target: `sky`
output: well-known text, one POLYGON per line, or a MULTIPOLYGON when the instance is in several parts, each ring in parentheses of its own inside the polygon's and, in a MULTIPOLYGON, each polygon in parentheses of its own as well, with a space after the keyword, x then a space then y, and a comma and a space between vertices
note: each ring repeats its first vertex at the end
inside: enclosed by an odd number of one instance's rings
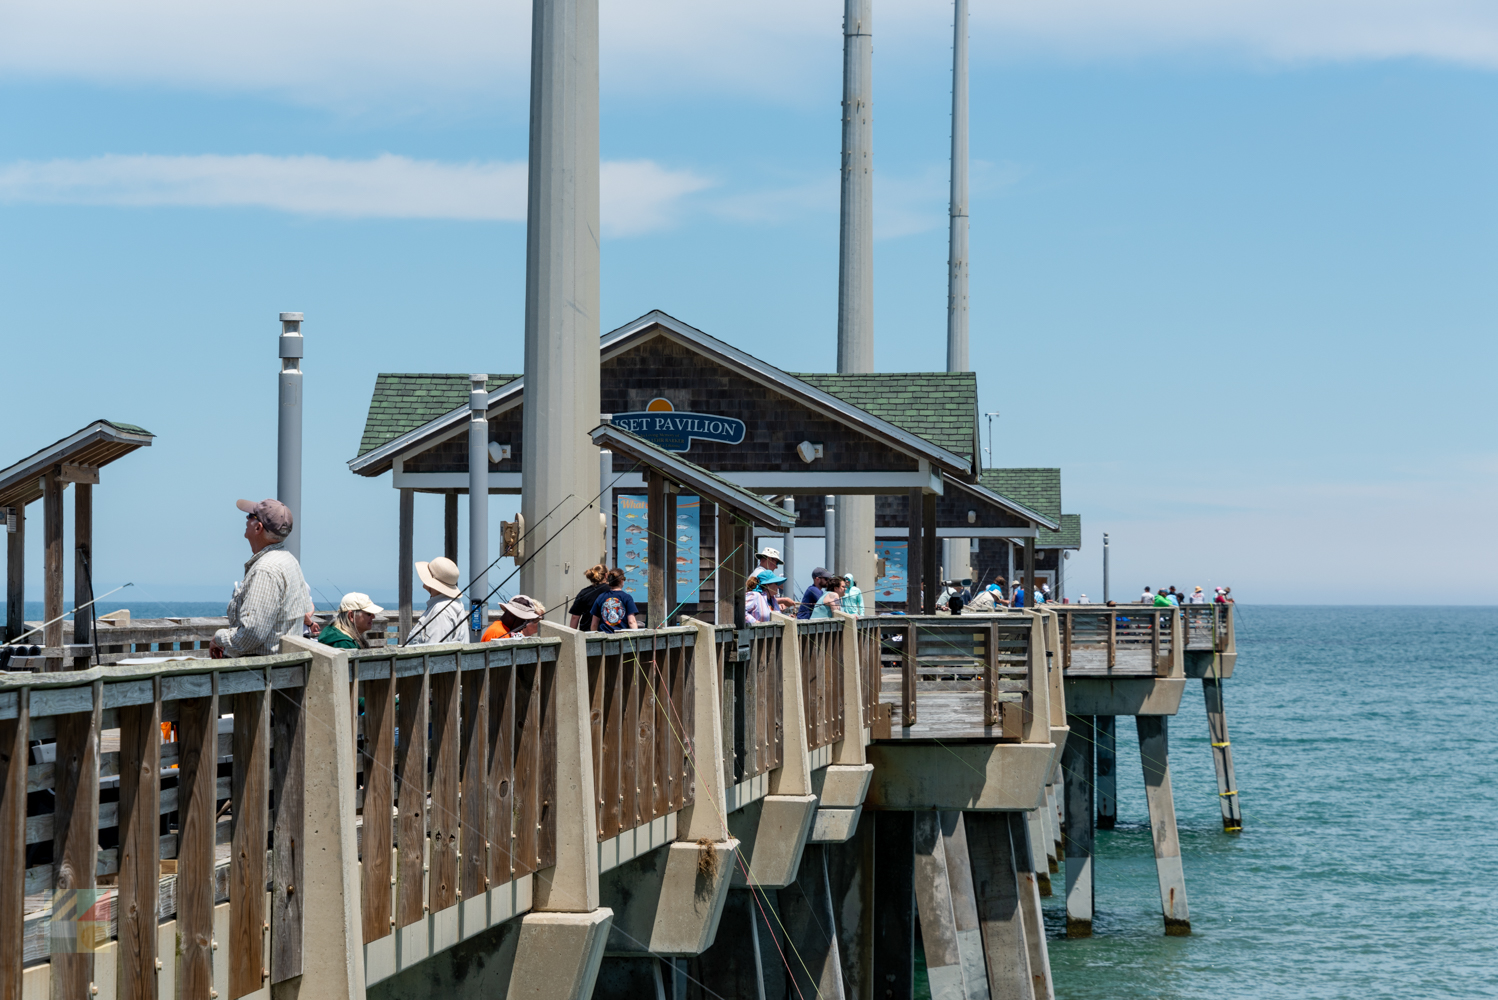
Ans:
MULTIPOLYGON (((1110 533, 1114 597, 1148 586, 1230 585, 1246 603, 1497 603, 1494 269, 1498 262, 1498 8, 1471 0, 972 0, 971 356, 983 413, 996 412, 989 465, 1062 467, 1066 511, 1082 515, 1085 543, 1067 564, 1069 592, 1101 595, 1101 534, 1110 533)), ((376 372, 521 370, 530 5, 466 0, 187 3, 182 0, 9 0, 0 10, 0 361, 5 383, 4 465, 101 416, 147 426, 157 442, 106 469, 95 496, 97 591, 131 580, 141 600, 225 600, 248 555, 233 499, 274 493, 277 313, 305 313, 307 395, 303 560, 320 606, 347 589, 394 596, 397 501, 389 482, 350 474, 376 372)), ((835 367, 841 4, 780 0, 735 6, 679 0, 601 0, 602 329, 659 308, 790 371, 835 367)), ((944 366, 952 6, 936 0, 874 0, 875 334, 879 370, 925 370, 944 366)), ((424 558, 441 551, 441 501, 418 497, 416 550, 424 558)), ((41 597, 40 505, 28 538, 29 597, 41 597)), ((493 499, 491 541, 519 498, 493 499)))

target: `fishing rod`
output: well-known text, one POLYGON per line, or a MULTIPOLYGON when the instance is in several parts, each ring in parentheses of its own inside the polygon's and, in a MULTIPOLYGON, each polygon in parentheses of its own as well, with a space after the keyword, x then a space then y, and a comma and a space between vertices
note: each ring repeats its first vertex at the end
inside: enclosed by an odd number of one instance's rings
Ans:
POLYGON ((73 609, 22 634, 11 641, 13 643, 18 642, 28 636, 41 631, 52 624, 62 621, 70 615, 75 615, 84 608, 89 607, 119 591, 133 586, 133 583, 127 583, 73 609))

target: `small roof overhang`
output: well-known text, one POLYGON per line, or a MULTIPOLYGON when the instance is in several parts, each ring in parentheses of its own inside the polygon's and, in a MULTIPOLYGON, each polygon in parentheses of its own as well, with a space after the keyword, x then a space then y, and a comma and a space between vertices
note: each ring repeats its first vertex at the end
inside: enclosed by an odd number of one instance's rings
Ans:
POLYGON ((1059 523, 1013 500, 996 493, 980 485, 956 479, 949 479, 946 484, 973 495, 983 501, 1031 522, 1035 526, 1057 531, 1060 527, 1059 523))
POLYGON ((793 528, 796 522, 795 515, 687 460, 615 425, 604 423, 590 432, 591 441, 597 446, 629 457, 672 482, 731 510, 756 526, 783 531, 793 528))
POLYGON ((46 447, 0 472, 0 507, 21 507, 42 497, 41 476, 52 466, 65 464, 97 469, 139 448, 151 445, 154 435, 140 427, 101 419, 46 447))
MULTIPOLYGON (((603 335, 600 348, 604 359, 622 352, 658 329, 670 337, 819 412, 849 424, 896 449, 929 461, 933 467, 953 476, 966 476, 972 471, 969 460, 902 429, 656 309, 634 321, 603 335)), ((395 458, 414 448, 423 447, 462 432, 468 418, 468 406, 462 406, 348 462, 351 472, 366 476, 377 476, 390 468, 395 458)), ((489 393, 488 412, 502 411, 523 401, 524 376, 489 393)))

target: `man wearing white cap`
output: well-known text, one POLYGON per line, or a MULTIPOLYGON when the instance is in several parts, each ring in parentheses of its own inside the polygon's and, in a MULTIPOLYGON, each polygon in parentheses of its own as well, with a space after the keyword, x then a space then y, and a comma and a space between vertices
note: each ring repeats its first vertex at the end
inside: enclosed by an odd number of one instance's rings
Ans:
POLYGON ((784 562, 777 548, 766 546, 757 553, 758 566, 751 576, 751 586, 755 577, 762 580, 766 578, 780 575, 779 566, 784 562))
POLYGON ((459 570, 455 562, 445 557, 440 557, 428 562, 416 561, 415 568, 423 587, 430 595, 426 610, 412 632, 408 645, 432 644, 469 641, 467 616, 458 586, 459 570))

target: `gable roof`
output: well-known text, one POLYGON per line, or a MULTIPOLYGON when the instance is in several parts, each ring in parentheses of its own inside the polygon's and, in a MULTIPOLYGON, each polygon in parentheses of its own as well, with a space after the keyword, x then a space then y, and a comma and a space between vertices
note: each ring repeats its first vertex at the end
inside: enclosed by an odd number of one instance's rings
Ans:
POLYGON ((973 462, 977 453, 977 378, 973 372, 920 372, 916 373, 792 373, 798 378, 836 397, 973 462))
MULTIPOLYGON (((396 439, 406 432, 443 416, 457 408, 466 409, 471 385, 468 374, 428 373, 379 373, 377 377, 358 453, 361 456, 396 439)), ((486 387, 491 391, 520 377, 516 373, 490 376, 486 387)))
MULTIPOLYGON (((659 310, 655 310, 602 336, 601 349, 605 359, 623 352, 645 338, 659 334, 669 336, 746 377, 766 385, 812 409, 851 424, 861 432, 903 451, 927 460, 949 474, 969 475, 973 464, 967 456, 946 449, 715 338, 659 310)), ((467 417, 467 405, 455 405, 452 410, 406 431, 347 462, 354 473, 371 477, 383 473, 399 453, 458 433, 467 417)), ((518 377, 489 392, 489 411, 513 405, 522 399, 524 377, 518 377)))
POLYGON ((1061 487, 1061 470, 1056 468, 985 469, 980 475, 980 482, 989 489, 1044 515, 1051 522, 1059 524, 1062 516, 1061 487))
POLYGON ((61 463, 75 464, 97 468, 108 464, 140 447, 149 446, 155 437, 150 432, 136 425, 100 419, 0 471, 0 506, 22 506, 41 498, 42 494, 39 478, 48 467, 61 463))
POLYGON ((963 491, 1035 524, 1040 531, 1044 532, 1058 528, 1059 522, 1012 498, 994 492, 980 483, 971 483, 958 479, 947 481, 958 490, 963 491))
POLYGON ((640 463, 659 472, 672 482, 696 491, 716 503, 725 505, 756 525, 771 529, 790 530, 796 523, 796 515, 661 447, 613 424, 603 424, 591 431, 590 436, 594 444, 635 459, 640 463))
POLYGON ((1036 543, 1037 548, 1081 549, 1081 524, 1080 515, 1072 514, 1062 514, 1060 521, 1060 531, 1053 531, 1043 528, 1037 532, 1036 543))

